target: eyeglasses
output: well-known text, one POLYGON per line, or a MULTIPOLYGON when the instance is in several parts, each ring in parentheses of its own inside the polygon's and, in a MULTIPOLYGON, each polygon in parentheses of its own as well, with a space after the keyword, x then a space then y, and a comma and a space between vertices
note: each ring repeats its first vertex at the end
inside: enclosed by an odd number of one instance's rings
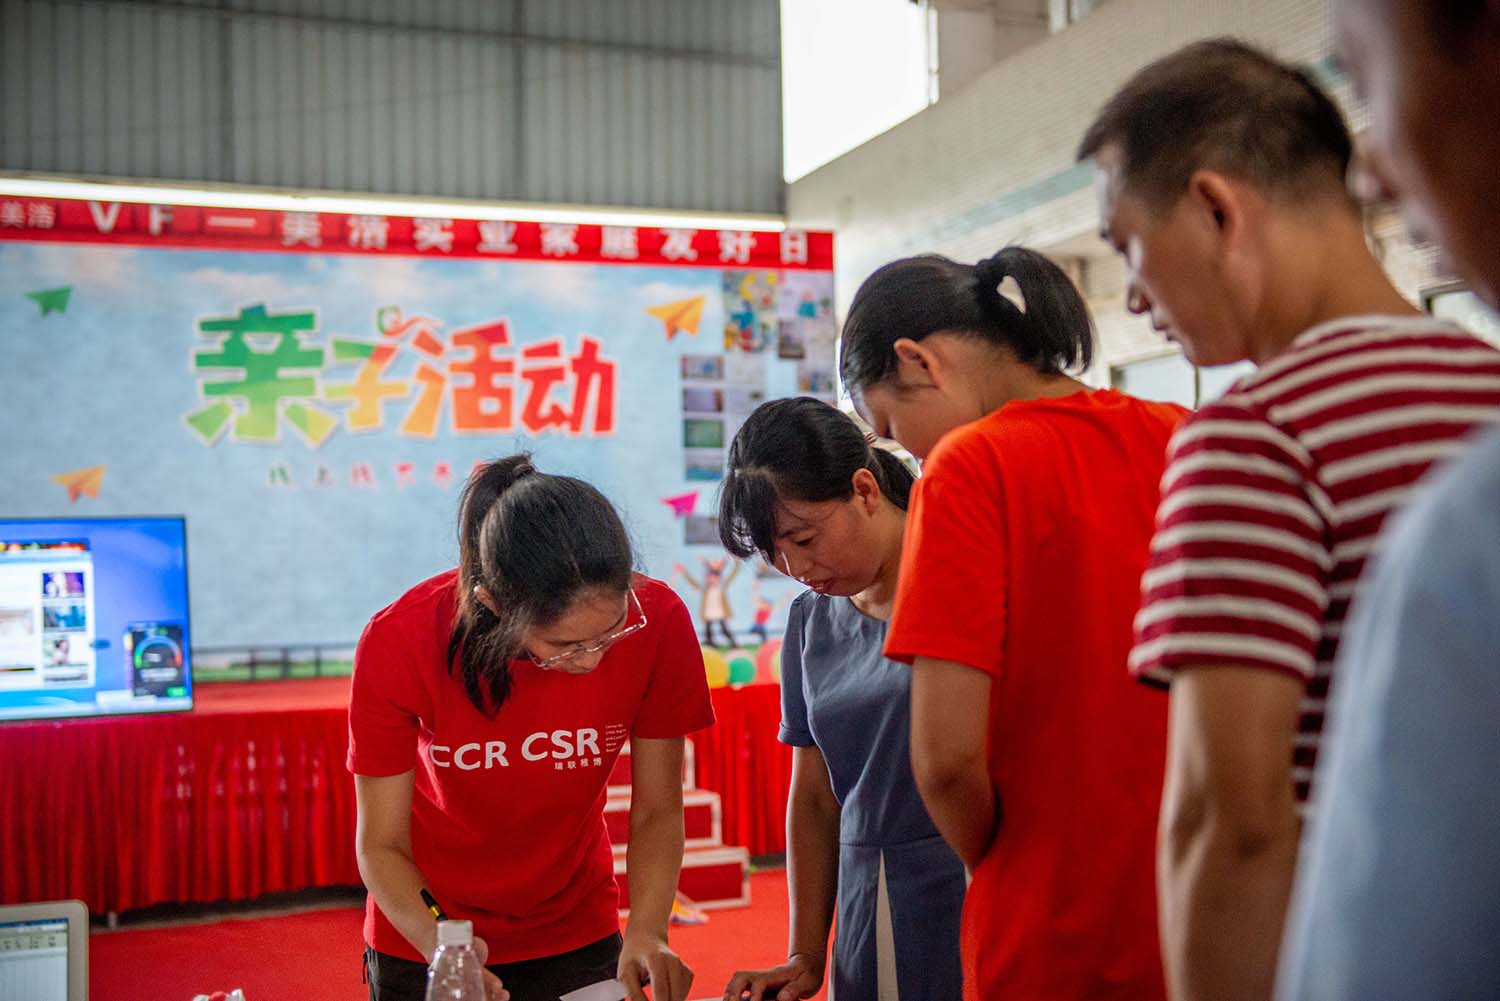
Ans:
POLYGON ((621 630, 593 643, 576 645, 566 652, 545 658, 539 658, 528 652, 528 656, 537 667, 545 669, 574 659, 603 651, 622 639, 642 629, 648 624, 648 620, 632 587, 629 591, 629 597, 639 620, 621 630))

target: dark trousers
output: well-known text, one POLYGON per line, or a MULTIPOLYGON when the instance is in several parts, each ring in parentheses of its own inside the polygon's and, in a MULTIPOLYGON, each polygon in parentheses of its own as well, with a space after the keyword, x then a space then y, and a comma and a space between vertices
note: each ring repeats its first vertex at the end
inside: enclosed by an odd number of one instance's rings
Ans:
MULTIPOLYGON (((557 1001, 562 994, 615 977, 622 942, 619 932, 591 944, 562 954, 515 962, 491 965, 487 968, 498 976, 514 1001, 557 1001)), ((424 964, 378 952, 367 946, 364 960, 370 1001, 424 1001, 428 969, 424 964)))

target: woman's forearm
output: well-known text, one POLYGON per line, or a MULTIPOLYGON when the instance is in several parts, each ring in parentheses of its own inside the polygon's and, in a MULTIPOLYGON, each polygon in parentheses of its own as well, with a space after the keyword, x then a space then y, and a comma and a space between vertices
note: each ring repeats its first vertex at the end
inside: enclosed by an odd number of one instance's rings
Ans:
POLYGON ((679 800, 676 810, 632 811, 626 865, 630 902, 630 911, 626 933, 642 932, 665 942, 683 857, 684 837, 683 812, 679 800))
POLYGON ((430 960, 436 949, 436 923, 420 896, 425 884, 424 878, 410 857, 398 848, 367 848, 357 854, 358 867, 363 880, 380 911, 390 922, 424 958, 430 960))
POLYGON ((835 800, 832 805, 816 802, 814 797, 796 795, 796 790, 789 801, 787 817, 787 867, 790 903, 790 920, 788 956, 801 955, 816 958, 826 964, 826 952, 836 904, 839 857, 839 814, 835 800))

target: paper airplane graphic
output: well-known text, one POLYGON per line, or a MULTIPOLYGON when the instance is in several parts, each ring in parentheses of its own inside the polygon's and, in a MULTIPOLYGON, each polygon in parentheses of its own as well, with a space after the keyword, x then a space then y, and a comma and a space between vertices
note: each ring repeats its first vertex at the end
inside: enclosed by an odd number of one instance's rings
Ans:
POLYGON ((98 496, 106 468, 101 465, 55 475, 49 479, 67 489, 70 503, 75 503, 83 494, 93 498, 98 496))
POLYGON ((695 490, 688 493, 662 498, 662 502, 672 509, 675 517, 683 519, 694 512, 700 492, 695 490))
POLYGON ((36 302, 41 307, 41 315, 45 316, 54 311, 61 313, 66 312, 71 292, 71 285, 58 288, 50 289, 27 293, 27 297, 36 302))
POLYGON ((671 341, 677 333, 682 332, 692 335, 697 334, 707 296, 701 295, 695 297, 647 308, 647 313, 663 321, 667 340, 671 341))

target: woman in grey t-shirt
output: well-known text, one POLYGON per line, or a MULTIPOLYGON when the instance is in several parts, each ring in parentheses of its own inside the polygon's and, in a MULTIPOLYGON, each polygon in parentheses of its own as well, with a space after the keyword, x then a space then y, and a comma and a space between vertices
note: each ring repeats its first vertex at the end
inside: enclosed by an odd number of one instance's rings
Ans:
POLYGON ((942 839, 921 802, 911 771, 909 747, 910 669, 881 654, 896 586, 912 474, 893 454, 872 446, 852 419, 824 402, 799 398, 768 402, 752 413, 732 443, 719 514, 720 535, 727 549, 741 558, 756 553, 810 587, 791 606, 782 656, 783 716, 779 738, 796 749, 788 808, 788 873, 792 913, 787 962, 773 968, 736 973, 725 996, 791 1000, 812 996, 831 975, 830 997, 947 1001, 960 996, 959 926, 966 881, 963 865, 942 839), (838 927, 830 976, 825 953, 836 903, 838 927))

